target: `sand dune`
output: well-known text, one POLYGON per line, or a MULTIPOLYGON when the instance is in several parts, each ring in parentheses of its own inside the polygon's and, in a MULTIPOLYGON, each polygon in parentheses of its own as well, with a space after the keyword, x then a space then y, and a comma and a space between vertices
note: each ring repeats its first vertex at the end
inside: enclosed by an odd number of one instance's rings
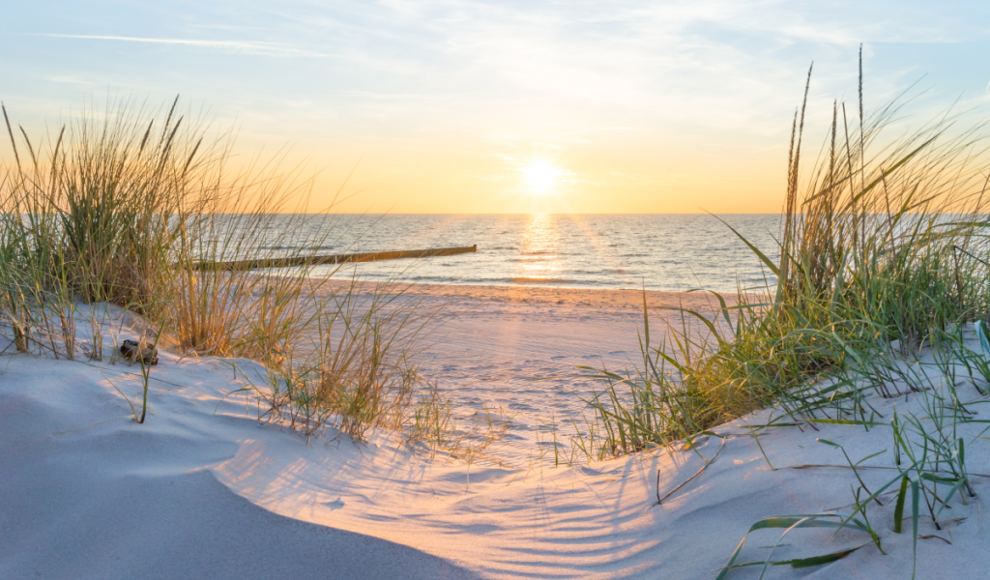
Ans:
MULTIPOLYGON (((888 449, 862 465, 866 484, 880 486, 893 466, 889 430, 829 425, 763 429, 758 445, 747 425, 764 425, 775 411, 766 410, 720 428, 694 450, 675 448, 566 468, 524 459, 533 424, 522 420, 506 466, 424 458, 381 431, 362 444, 329 433, 309 443, 290 429, 257 421, 257 408, 241 394, 226 396, 260 368, 250 361, 182 358, 165 352, 153 375, 148 422, 141 426, 130 420, 128 405, 110 382, 133 399, 140 390, 134 367, 14 355, 11 348, 0 359, 0 577, 9 578, 469 578, 714 578, 753 522, 768 516, 849 509, 853 479, 838 449, 815 442, 820 437, 840 442, 854 459, 888 449), (656 506, 657 496, 686 481, 705 464, 699 455, 714 460, 705 472, 656 506), (841 467, 796 469, 811 464, 841 467)), ((433 348, 430 360, 449 386, 487 371, 507 377, 493 389, 508 403, 519 400, 537 418, 541 401, 566 407, 571 393, 564 384, 513 382, 513 376, 539 369, 557 373, 584 356, 634 352, 638 313, 632 308, 558 305, 548 293, 545 302, 459 294, 446 340, 433 348)), ((968 463, 976 496, 965 505, 954 499, 941 532, 928 525, 918 546, 918 578, 982 578, 990 565, 981 499, 989 492, 990 462, 975 425, 958 433, 970 442, 968 463)), ((810 569, 771 568, 770 578, 909 578, 913 553, 910 535, 892 533, 892 505, 871 519, 889 556, 882 555, 865 534, 854 530, 794 530, 773 555, 777 561, 864 546, 843 560, 810 569)), ((869 400, 887 420, 894 410, 924 414, 924 396, 869 400)), ((740 561, 761 560, 782 530, 762 530, 747 543, 740 561)), ((967 402, 985 400, 970 383, 959 384, 958 395, 967 402)), ((757 578, 759 566, 733 570, 729 578, 757 578)), ((488 392, 482 384, 469 388, 465 398, 488 392)))

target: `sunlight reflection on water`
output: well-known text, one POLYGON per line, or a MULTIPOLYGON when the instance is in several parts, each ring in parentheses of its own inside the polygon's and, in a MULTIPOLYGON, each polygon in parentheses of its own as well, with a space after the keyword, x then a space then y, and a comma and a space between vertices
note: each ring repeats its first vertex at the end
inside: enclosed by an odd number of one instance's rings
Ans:
MULTIPOLYGON (((738 285, 747 288, 775 282, 746 245, 718 220, 708 215, 581 215, 537 214, 529 215, 336 215, 329 241, 318 249, 323 254, 365 251, 404 250, 443 247, 478 245, 477 253, 412 261, 404 260, 354 265, 363 279, 373 280, 396 276, 414 282, 451 284, 512 285, 668 290, 673 291, 702 287, 720 291, 734 291, 738 285)), ((773 259, 776 255, 774 238, 779 228, 777 215, 741 214, 720 216, 773 259)), ((294 243, 282 241, 277 251, 283 256, 306 252, 305 242, 294 243)), ((300 240, 314 233, 320 222, 314 217, 310 228, 302 227, 294 237, 300 240)))

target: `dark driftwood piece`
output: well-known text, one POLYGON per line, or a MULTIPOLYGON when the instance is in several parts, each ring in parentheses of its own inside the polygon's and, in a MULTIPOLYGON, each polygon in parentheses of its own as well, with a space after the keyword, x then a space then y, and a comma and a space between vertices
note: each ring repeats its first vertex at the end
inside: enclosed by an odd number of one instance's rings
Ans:
POLYGON ((153 366, 158 364, 159 360, 157 353, 157 349, 153 346, 141 346, 138 342, 131 340, 124 340, 119 349, 124 358, 132 362, 137 362, 142 359, 145 365, 153 366))
POLYGON ((414 250, 358 253, 331 255, 259 259, 219 262, 199 262, 194 267, 199 270, 248 270, 258 268, 274 268, 295 267, 309 265, 322 265, 413 258, 422 258, 454 255, 473 252, 477 252, 477 244, 467 247, 460 247, 414 250))

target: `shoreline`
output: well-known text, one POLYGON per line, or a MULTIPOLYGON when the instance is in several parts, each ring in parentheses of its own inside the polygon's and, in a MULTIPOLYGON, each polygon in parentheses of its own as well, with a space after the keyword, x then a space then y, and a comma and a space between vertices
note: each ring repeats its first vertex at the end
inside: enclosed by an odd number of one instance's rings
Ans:
MULTIPOLYGON (((695 310, 713 310, 718 307, 718 302, 711 292, 680 292, 648 290, 581 288, 562 287, 455 284, 445 284, 410 282, 378 282, 357 280, 355 286, 365 292, 379 286, 400 289, 403 295, 464 300, 484 300, 489 301, 573 306, 578 307, 629 309, 643 310, 644 296, 649 309, 683 307, 695 310)), ((349 287, 352 281, 339 278, 308 278, 313 281, 324 282, 334 289, 349 287)), ((738 304, 737 294, 722 294, 729 307, 738 304)), ((757 298, 756 294, 748 297, 757 298)))

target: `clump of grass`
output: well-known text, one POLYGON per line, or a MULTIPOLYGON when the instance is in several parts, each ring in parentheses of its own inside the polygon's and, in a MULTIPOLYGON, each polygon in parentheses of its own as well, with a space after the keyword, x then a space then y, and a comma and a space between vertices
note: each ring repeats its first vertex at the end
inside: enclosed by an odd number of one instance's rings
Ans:
MULTIPOLYGON (((598 457, 631 452, 684 439, 688 445, 715 426, 761 408, 772 407, 778 417, 760 429, 780 423, 891 430, 897 467, 884 485, 867 488, 860 475, 862 461, 844 457, 855 478, 854 501, 849 512, 775 517, 759 521, 749 529, 780 528, 828 527, 863 530, 882 553, 881 534, 868 518, 871 503, 883 505, 883 494, 895 493, 893 532, 901 533, 908 492, 915 545, 922 524, 940 529, 939 514, 956 497, 964 503, 973 495, 965 466, 965 444, 958 430, 979 423, 957 394, 959 371, 967 372, 974 385, 990 377, 985 371, 990 349, 980 355, 966 348, 962 329, 968 321, 985 325, 988 309, 987 187, 984 125, 956 131, 954 124, 962 118, 948 113, 904 138, 886 141, 882 131, 900 111, 896 102, 867 119, 860 99, 858 119, 849 120, 844 103, 834 103, 831 126, 805 186, 801 182, 805 103, 795 111, 777 261, 739 235, 765 267, 769 277, 765 287, 740 289, 732 307, 722 295, 711 293, 715 319, 684 308, 676 310, 677 321, 658 347, 651 347, 648 312, 644 309, 643 365, 629 376, 597 370, 607 387, 591 403, 597 413, 598 457), (883 419, 868 397, 922 397, 924 413, 883 419)), ((734 563, 743 547, 742 542, 718 577, 739 566, 785 564, 799 567, 826 563, 847 556, 852 550, 785 562, 734 563)))
POLYGON ((167 283, 172 298, 160 311, 160 318, 169 324, 179 345, 184 351, 221 356, 243 356, 267 363, 278 360, 291 343, 302 340, 306 333, 314 328, 315 309, 304 303, 326 280, 309 279, 310 269, 305 267, 286 272, 269 270, 255 271, 228 271, 210 265, 251 255, 269 255, 289 237, 298 231, 311 232, 292 241, 304 253, 315 253, 333 230, 328 215, 307 216, 295 211, 308 192, 310 181, 295 182, 296 175, 283 176, 257 175, 250 167, 230 182, 214 182, 209 188, 209 201, 197 214, 187 216, 176 241, 177 250, 167 283))
POLYGON ((359 440, 365 438, 369 428, 378 427, 405 433, 406 442, 424 441, 435 445, 434 449, 451 447, 455 428, 451 419, 450 406, 436 387, 424 379, 411 361, 424 335, 440 312, 404 295, 405 286, 394 282, 363 284, 353 278, 348 285, 307 288, 305 301, 311 307, 312 343, 307 347, 298 345, 268 357, 266 383, 257 393, 267 401, 266 417, 283 422, 311 437, 329 428, 359 440))
MULTIPOLYGON (((284 150, 268 160, 259 156, 233 169, 233 138, 231 132, 213 132, 207 120, 180 115, 177 99, 159 113, 112 102, 101 112, 90 109, 43 139, 32 141, 23 127, 12 125, 4 107, 4 120, 14 157, 0 171, 0 332, 11 332, 15 350, 76 358, 77 319, 90 328, 90 345, 83 347, 91 360, 103 360, 104 322, 99 304, 113 303, 142 316, 150 323, 144 340, 194 356, 248 357, 265 364, 270 380, 257 391, 269 406, 269 418, 284 419, 310 436, 329 424, 358 439, 372 426, 401 429, 410 418, 421 381, 408 356, 434 316, 401 297, 402 290, 388 284, 360 291, 357 282, 342 288, 329 286, 328 275, 310 279, 311 269, 229 271, 214 264, 238 259, 280 257, 287 247, 304 256, 326 246, 335 226, 331 214, 305 215, 313 180, 299 166, 286 169, 284 150)), ((142 368, 144 386, 140 419, 146 416, 149 368, 142 368)))
POLYGON ((431 459, 440 454, 452 459, 462 460, 469 465, 481 461, 507 468, 507 463, 488 450, 492 445, 503 440, 514 419, 506 414, 504 408, 492 409, 486 405, 469 417, 454 418, 452 401, 439 390, 436 382, 430 382, 420 391, 413 412, 407 416, 403 430, 406 435, 406 442, 416 447, 425 446, 431 459))
POLYGON ((436 382, 432 382, 420 392, 408 425, 406 443, 423 442, 429 447, 432 458, 438 450, 447 449, 456 449, 459 445, 464 436, 457 436, 452 411, 452 403, 441 392, 436 382))
MULTIPOLYGON (((986 314, 990 297, 986 282, 985 216, 990 208, 987 179, 975 162, 984 152, 982 126, 952 134, 954 116, 946 115, 905 138, 890 142, 882 141, 882 130, 900 110, 895 103, 850 128, 843 104, 835 103, 829 134, 805 188, 799 187, 805 105, 795 113, 777 262, 740 236, 769 271, 766 287, 740 289, 731 307, 722 295, 712 292, 715 320, 688 309, 677 309, 678 320, 658 347, 650 347, 649 318, 644 305, 643 365, 629 376, 599 371, 608 386, 593 402, 606 431, 603 443, 615 454, 636 451, 649 442, 662 444, 691 435, 768 405, 778 405, 792 413, 815 413, 828 398, 812 386, 828 375, 847 382, 864 374, 864 362, 896 340, 905 352, 917 352, 925 338, 986 314), (959 260, 959 248, 980 259, 959 260)), ((882 382, 875 388, 886 397, 892 394, 882 382)))
POLYGON ((4 194, 6 257, 21 266, 47 288, 68 287, 79 299, 127 304, 141 311, 153 305, 156 294, 161 292, 162 273, 167 271, 180 221, 171 217, 183 215, 195 201, 196 192, 187 183, 197 178, 202 164, 195 163, 203 138, 183 117, 176 115, 177 99, 159 124, 146 111, 111 105, 99 116, 93 111, 84 111, 80 119, 62 126, 55 138, 33 144, 22 127, 18 127, 21 139, 16 137, 5 108, 4 120, 16 162, 5 167, 4 194))

